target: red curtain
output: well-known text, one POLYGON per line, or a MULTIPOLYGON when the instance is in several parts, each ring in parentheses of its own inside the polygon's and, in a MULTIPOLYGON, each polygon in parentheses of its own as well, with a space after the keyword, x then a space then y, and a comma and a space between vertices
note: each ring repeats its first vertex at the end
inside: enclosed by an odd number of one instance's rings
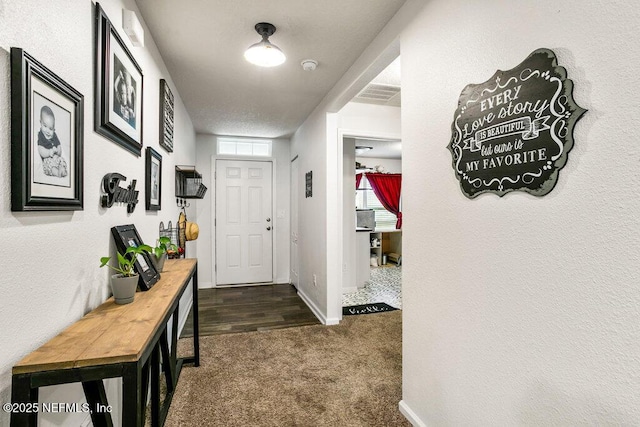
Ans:
POLYGON ((356 175, 356 189, 358 189, 363 176, 363 174, 361 173, 357 174, 356 175))
POLYGON ((370 184, 372 189, 384 207, 397 216, 396 229, 401 229, 402 225, 402 214, 400 211, 400 204, 401 186, 402 174, 391 174, 367 173, 366 176, 370 184))

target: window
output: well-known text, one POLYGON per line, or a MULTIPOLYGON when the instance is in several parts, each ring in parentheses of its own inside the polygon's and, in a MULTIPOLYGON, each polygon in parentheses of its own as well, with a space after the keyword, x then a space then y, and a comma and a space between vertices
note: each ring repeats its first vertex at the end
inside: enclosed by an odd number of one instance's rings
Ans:
POLYGON ((272 152, 272 140, 266 140, 238 139, 230 138, 217 138, 217 155, 232 155, 262 157, 270 157, 272 152))
POLYGON ((384 208, 373 191, 365 175, 364 175, 356 192, 356 209, 373 209, 375 214, 376 228, 379 229, 395 229, 397 220, 395 215, 384 208))

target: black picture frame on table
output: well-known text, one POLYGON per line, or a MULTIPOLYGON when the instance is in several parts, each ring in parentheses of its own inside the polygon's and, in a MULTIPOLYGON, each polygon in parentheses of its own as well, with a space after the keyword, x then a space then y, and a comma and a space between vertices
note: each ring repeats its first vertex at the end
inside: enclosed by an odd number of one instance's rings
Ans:
POLYGON ((164 148, 169 153, 173 152, 174 126, 174 97, 166 80, 160 78, 160 93, 159 126, 160 146, 164 148))
POLYGON ((147 147, 146 150, 145 173, 145 192, 146 210, 160 210, 161 208, 162 171, 162 156, 151 147, 147 147))
MULTIPOLYGON (((138 285, 141 291, 146 291, 152 288, 155 283, 160 279, 160 274, 156 269, 154 264, 146 252, 138 256, 134 265, 136 271, 139 275, 138 285)), ((111 230, 116 246, 117 251, 124 254, 127 248, 131 246, 138 246, 144 244, 134 225, 129 223, 129 225, 115 226, 111 228, 111 230)))
POLYGON ((22 49, 13 47, 10 51, 11 71, 11 211, 62 211, 83 210, 83 135, 84 99, 82 94, 76 90, 22 49))
POLYGON ((96 39, 95 80, 95 128, 96 132, 112 140, 137 156, 141 156, 143 141, 143 75, 140 67, 113 26, 99 3, 96 3, 96 39))

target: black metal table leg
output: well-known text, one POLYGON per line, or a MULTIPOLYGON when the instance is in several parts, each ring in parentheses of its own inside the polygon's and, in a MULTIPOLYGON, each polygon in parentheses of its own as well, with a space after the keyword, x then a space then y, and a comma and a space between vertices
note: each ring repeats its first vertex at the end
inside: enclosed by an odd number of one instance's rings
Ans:
POLYGON ((11 401, 12 405, 11 418, 11 426, 21 427, 26 426, 37 427, 37 415, 38 411, 36 407, 38 404, 38 388, 31 388, 31 376, 28 374, 19 374, 12 377, 12 396, 11 401))
POLYGON ((193 295, 193 331, 194 359, 194 366, 197 367, 200 365, 199 350, 199 329, 198 288, 198 267, 196 263, 194 274, 192 279, 193 295))
POLYGON ((145 403, 142 399, 143 392, 142 388, 142 371, 141 362, 127 364, 124 366, 122 378, 123 378, 122 419, 122 423, 123 427, 142 427, 144 423, 143 410, 145 403))
POLYGON ((82 384, 86 398, 91 410, 91 418, 94 427, 113 427, 113 423, 111 413, 106 410, 108 403, 105 390, 104 385, 102 380, 97 380, 91 381, 82 382, 82 384))
POLYGON ((158 342, 155 346, 151 356, 151 370, 150 374, 151 378, 151 393, 150 397, 151 401, 151 426, 154 427, 160 426, 160 345, 158 342))

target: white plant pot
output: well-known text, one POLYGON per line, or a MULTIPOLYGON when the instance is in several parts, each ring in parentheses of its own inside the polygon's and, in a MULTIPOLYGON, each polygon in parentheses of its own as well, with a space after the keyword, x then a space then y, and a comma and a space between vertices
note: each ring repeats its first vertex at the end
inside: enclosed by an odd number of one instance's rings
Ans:
POLYGON ((111 277, 111 285, 114 298, 116 304, 127 304, 133 302, 137 287, 139 275, 127 277, 117 274, 112 276, 111 277))
POLYGON ((156 269, 159 273, 163 271, 163 269, 165 262, 167 258, 167 253, 165 252, 158 258, 155 254, 151 254, 151 257, 156 267, 156 269))

